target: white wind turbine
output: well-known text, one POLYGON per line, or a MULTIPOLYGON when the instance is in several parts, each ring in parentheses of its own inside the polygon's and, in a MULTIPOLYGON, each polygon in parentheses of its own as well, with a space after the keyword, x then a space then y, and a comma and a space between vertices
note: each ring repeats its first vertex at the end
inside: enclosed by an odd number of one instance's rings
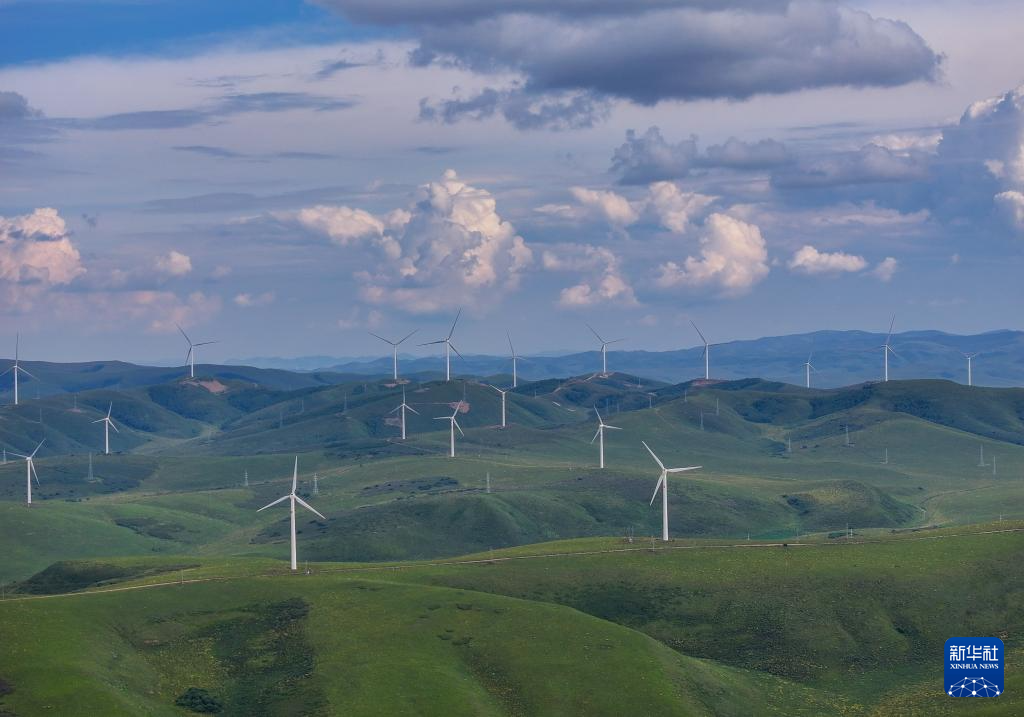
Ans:
POLYGON ((179 325, 175 324, 187 342, 189 346, 186 358, 186 362, 189 366, 190 370, 190 378, 194 378, 195 374, 194 370, 195 366, 195 357, 197 352, 196 350, 198 347, 217 343, 217 341, 210 341, 194 343, 192 341, 179 325))
POLYGON ((967 375, 968 379, 967 386, 973 386, 972 364, 972 360, 978 356, 980 352, 970 354, 961 352, 962 354, 967 361, 967 375))
POLYGON ((602 371, 602 375, 607 375, 607 347, 612 344, 624 341, 626 339, 604 340, 596 331, 593 327, 588 324, 586 324, 601 344, 602 371))
POLYGON ((702 468, 702 466, 695 466, 679 468, 666 468, 656 455, 645 442, 641 442, 661 469, 661 473, 650 503, 652 505, 657 496, 659 489, 662 491, 662 516, 663 520, 662 541, 669 541, 669 536, 668 500, 667 493, 667 480, 668 474, 696 470, 702 468))
POLYGON ((690 319, 690 323, 697 332, 701 339, 704 345, 703 357, 705 362, 705 380, 710 380, 710 348, 715 344, 710 344, 695 323, 690 319))
POLYGON ((19 355, 20 333, 16 337, 16 343, 15 360, 11 367, 1 375, 6 375, 6 373, 12 373, 13 379, 14 405, 19 405, 19 372, 24 374, 32 378, 37 378, 28 371, 20 366, 19 359, 19 355))
POLYGON ((604 453, 604 429, 621 430, 621 428, 603 423, 603 419, 596 407, 594 409, 597 416, 599 424, 597 431, 592 439, 591 444, 596 440, 599 442, 599 466, 602 470, 605 466, 604 453))
POLYGON ((503 390, 491 384, 490 387, 497 391, 501 396, 501 427, 506 429, 506 395, 509 389, 503 390))
POLYGON ((441 344, 445 344, 446 381, 451 381, 450 364, 451 352, 453 351, 461 358, 462 356, 454 346, 451 341, 455 329, 458 321, 461 315, 461 307, 458 312, 455 320, 447 337, 439 340, 424 343, 419 346, 423 346, 441 344))
POLYGON ((513 378, 512 389, 517 388, 517 363, 520 358, 516 352, 512 343, 510 336, 507 331, 508 342, 510 347, 513 372, 513 378))
POLYGON ((371 335, 389 344, 393 347, 393 380, 397 381, 399 377, 398 366, 398 347, 418 331, 415 329, 403 338, 397 341, 392 341, 376 334, 372 332, 367 332, 371 335))
POLYGON ((286 500, 290 500, 290 508, 291 570, 297 571, 297 563, 296 512, 295 505, 298 503, 321 518, 325 520, 327 519, 314 508, 296 495, 297 485, 297 470, 298 458, 296 455, 294 467, 292 487, 290 493, 257 510, 259 512, 278 504, 286 500))
POLYGON ((459 432, 464 437, 466 436, 457 421, 456 417, 462 405, 461 401, 460 401, 451 416, 436 417, 434 420, 446 420, 450 421, 450 448, 449 457, 455 458, 455 431, 457 427, 459 432))
POLYGON ((811 361, 812 353, 809 353, 808 358, 804 365, 806 378, 806 387, 809 388, 811 387, 811 375, 812 371, 817 373, 817 369, 812 365, 811 361))
POLYGON ((109 455, 110 451, 109 446, 109 430, 112 428, 119 433, 119 431, 111 418, 112 402, 108 408, 108 412, 106 416, 100 419, 93 421, 93 423, 104 423, 105 449, 105 455, 109 455))
POLYGON ((889 354, 898 355, 892 348, 890 344, 895 318, 895 314, 893 314, 890 325, 890 328, 884 344, 875 348, 880 348, 883 350, 884 362, 884 380, 886 383, 889 379, 889 354))
POLYGON ((403 399, 401 404, 391 411, 390 413, 399 412, 400 416, 401 430, 401 439, 406 440, 406 410, 407 410, 419 415, 417 411, 407 404, 406 399, 406 393, 403 387, 403 399))
POLYGON ((26 487, 27 505, 32 506, 32 479, 34 476, 38 486, 39 482, 38 476, 34 464, 34 459, 37 453, 45 441, 44 438, 37 446, 35 450, 29 455, 25 455, 14 453, 10 454, 26 460, 26 478, 27 482, 26 487))

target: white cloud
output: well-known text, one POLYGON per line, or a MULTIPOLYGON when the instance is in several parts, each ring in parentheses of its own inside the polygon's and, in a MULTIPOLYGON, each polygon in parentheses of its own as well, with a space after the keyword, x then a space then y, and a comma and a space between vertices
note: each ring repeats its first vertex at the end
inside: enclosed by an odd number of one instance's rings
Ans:
POLYGON ((348 249, 365 245, 377 250, 379 260, 375 267, 354 274, 362 284, 361 297, 369 303, 394 306, 410 313, 428 313, 461 305, 494 301, 503 293, 516 288, 523 273, 533 260, 532 251, 512 225, 498 214, 496 200, 487 190, 471 186, 460 180, 455 171, 447 170, 439 181, 430 182, 419 189, 415 202, 407 209, 396 209, 382 218, 361 210, 344 207, 315 206, 278 219, 290 219, 348 249))
POLYGON ((684 192, 673 182, 662 181, 653 183, 649 187, 649 196, 647 202, 647 209, 656 216, 660 224, 670 231, 681 234, 685 233, 694 217, 701 215, 717 198, 713 196, 690 192, 684 192))
POLYGON ((599 216, 615 227, 625 227, 636 222, 638 218, 638 212, 626 198, 614 192, 605 190, 593 190, 581 187, 571 187, 570 192, 577 201, 590 212, 599 216))
POLYGON ((886 282, 890 281, 895 273, 898 269, 898 261, 892 257, 887 257, 877 265, 872 271, 873 275, 881 281, 886 282))
POLYGON ((714 213, 705 221, 700 257, 688 256, 681 266, 672 260, 659 266, 656 284, 662 288, 711 286, 717 288, 725 295, 739 295, 748 291, 769 273, 766 244, 757 226, 721 213, 714 213))
POLYGON ((603 304, 614 304, 622 306, 634 306, 639 305, 633 290, 621 271, 618 258, 610 249, 593 245, 568 243, 557 245, 545 250, 542 255, 542 265, 545 270, 577 272, 584 274, 583 279, 578 283, 560 290, 558 304, 565 308, 580 308, 603 304))
POLYGON ((1024 230, 1024 192, 1009 190, 1000 193, 995 196, 995 200, 997 204, 1004 212, 1013 226, 1020 230, 1024 230))
POLYGON ((181 277, 189 274, 192 270, 192 265, 191 258, 187 255, 172 249, 168 254, 157 257, 155 264, 156 270, 169 276, 181 277))
POLYGON ((808 274, 855 272, 863 271, 867 266, 867 262, 863 257, 842 252, 821 252, 811 245, 805 245, 794 253, 788 264, 791 270, 808 274))
POLYGON ((250 308, 268 305, 274 302, 275 298, 274 292, 270 291, 256 294, 246 293, 239 293, 233 298, 233 302, 239 307, 244 308, 250 308))
POLYGON ((79 253, 69 236, 65 222, 56 209, 48 208, 37 208, 30 214, 8 218, 0 216, 0 280, 17 284, 33 284, 39 286, 66 285, 85 272, 79 253))

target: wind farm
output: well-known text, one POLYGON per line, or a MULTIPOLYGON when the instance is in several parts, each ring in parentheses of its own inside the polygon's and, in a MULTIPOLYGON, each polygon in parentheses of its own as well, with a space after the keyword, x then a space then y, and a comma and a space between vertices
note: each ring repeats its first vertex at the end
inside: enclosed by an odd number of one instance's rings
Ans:
POLYGON ((187 0, 0 0, 0 717, 968 717, 1024 716, 1024 329, 1019 316, 1024 205, 1024 61, 1019 2, 947 3, 835 0, 412 2, 408 0, 281 0, 231 4, 187 0))

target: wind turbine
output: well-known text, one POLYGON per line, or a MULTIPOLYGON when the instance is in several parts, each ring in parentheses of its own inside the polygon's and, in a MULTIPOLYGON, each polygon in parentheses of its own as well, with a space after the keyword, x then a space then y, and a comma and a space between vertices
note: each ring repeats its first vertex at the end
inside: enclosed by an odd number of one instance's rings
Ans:
POLYGON ((517 363, 520 358, 516 352, 512 343, 510 336, 507 331, 508 342, 510 347, 513 372, 513 378, 512 389, 517 388, 517 363))
POLYGON ((26 475, 27 505, 32 506, 32 479, 34 476, 38 486, 39 482, 38 476, 34 466, 34 458, 46 439, 42 439, 35 449, 30 455, 25 455, 14 453, 10 454, 26 460, 26 475))
POLYGON ((105 455, 110 455, 109 444, 109 430, 112 428, 119 433, 119 431, 111 418, 112 402, 108 408, 108 412, 106 416, 100 419, 93 421, 92 423, 104 423, 105 447, 105 455))
POLYGON ((972 365, 972 360, 980 354, 980 351, 972 354, 964 353, 962 351, 962 355, 967 359, 967 368, 968 386, 973 386, 972 365))
POLYGON ((296 495, 297 485, 297 472, 298 458, 296 455, 294 467, 292 487, 290 493, 257 510, 259 512, 278 504, 286 500, 290 500, 290 526, 291 548, 291 571, 297 571, 296 523, 296 513, 295 509, 296 503, 298 503, 321 518, 325 520, 327 519, 314 508, 296 495))
POLYGON ((398 347, 418 331, 416 329, 398 341, 392 341, 376 334, 372 332, 367 332, 371 335, 389 344, 393 347, 393 380, 397 381, 399 377, 398 368, 398 347))
POLYGON ((5 375, 12 372, 13 378, 14 405, 19 405, 19 380, 18 376, 19 372, 23 373, 32 378, 37 378, 28 371, 20 366, 19 359, 19 355, 20 333, 16 337, 16 345, 15 360, 11 367, 1 375, 5 375))
POLYGON ((491 384, 490 387, 497 391, 501 396, 501 416, 502 414, 501 427, 506 429, 506 395, 509 389, 503 390, 491 384))
POLYGON ((607 375, 607 347, 608 345, 624 341, 626 339, 604 340, 596 331, 593 327, 588 324, 586 324, 601 344, 602 370, 602 375, 607 375))
POLYGON ((621 430, 621 428, 610 425, 604 423, 602 418, 595 405, 595 410, 599 423, 597 431, 592 439, 591 443, 598 439, 599 445, 599 466, 602 470, 605 466, 604 455, 604 429, 621 430))
POLYGON ((667 480, 668 474, 696 470, 702 468, 702 466, 695 466, 679 468, 667 468, 645 442, 641 442, 661 469, 661 473, 650 503, 652 505, 657 496, 659 489, 662 491, 662 521, 663 525, 662 536, 662 541, 669 541, 669 536, 668 500, 667 493, 667 480))
POLYGON ((895 319, 895 314, 893 314, 890 325, 890 328, 884 344, 878 347, 883 349, 884 363, 884 380, 886 383, 889 379, 889 354, 898 355, 891 347, 890 342, 895 319))
POLYGON ((708 342, 701 331, 691 319, 690 323, 697 332, 701 339, 704 345, 703 357, 705 361, 705 380, 710 380, 710 366, 709 362, 710 354, 710 349, 713 345, 708 342))
POLYGON ((433 420, 448 420, 451 422, 450 431, 450 450, 449 457, 455 458, 455 431, 458 427, 459 433, 465 437, 465 435, 457 421, 456 416, 461 408, 462 403, 460 401, 452 415, 448 416, 437 417, 433 420))
POLYGON ((445 344, 446 381, 451 381, 450 364, 450 360, 451 352, 454 351, 461 358, 462 356, 454 346, 451 341, 455 329, 458 321, 461 315, 461 308, 460 308, 450 330, 449 334, 445 338, 435 341, 419 344, 423 346, 441 344, 445 344))
POLYGON ((195 357, 197 352, 196 350, 198 347, 217 343, 217 341, 210 341, 194 343, 179 325, 175 324, 187 342, 189 346, 186 358, 186 362, 189 366, 190 370, 190 378, 194 378, 195 374, 194 370, 195 366, 195 357))
POLYGON ((806 387, 809 388, 811 387, 811 371, 817 373, 817 369, 813 366, 811 362, 812 352, 808 354, 808 358, 804 365, 805 369, 806 379, 806 387))
POLYGON ((406 399, 406 394, 403 386, 403 399, 401 404, 391 411, 391 413, 398 412, 400 413, 401 430, 401 439, 406 440, 406 418, 405 414, 406 410, 411 411, 416 414, 419 415, 417 411, 407 404, 406 399))

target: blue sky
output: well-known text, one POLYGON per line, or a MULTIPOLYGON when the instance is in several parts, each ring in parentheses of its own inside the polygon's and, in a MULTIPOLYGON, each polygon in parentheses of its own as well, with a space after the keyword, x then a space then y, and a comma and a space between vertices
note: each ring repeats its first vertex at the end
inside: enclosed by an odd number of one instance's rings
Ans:
POLYGON ((508 329, 523 352, 590 347, 586 323, 629 338, 629 348, 664 349, 697 344, 689 319, 708 327, 713 342, 827 328, 885 329, 892 311, 899 329, 935 328, 962 333, 1018 327, 1024 211, 1024 51, 1014 36, 1019 10, 1012 2, 773 0, 647 0, 626 6, 607 0, 500 0, 492 3, 355 0, 216 2, 0 0, 0 287, 6 336, 21 330, 28 358, 156 360, 179 354, 178 322, 198 338, 219 338, 206 357, 374 354, 381 347, 367 332, 436 338, 462 306, 461 350, 499 353, 508 329))

